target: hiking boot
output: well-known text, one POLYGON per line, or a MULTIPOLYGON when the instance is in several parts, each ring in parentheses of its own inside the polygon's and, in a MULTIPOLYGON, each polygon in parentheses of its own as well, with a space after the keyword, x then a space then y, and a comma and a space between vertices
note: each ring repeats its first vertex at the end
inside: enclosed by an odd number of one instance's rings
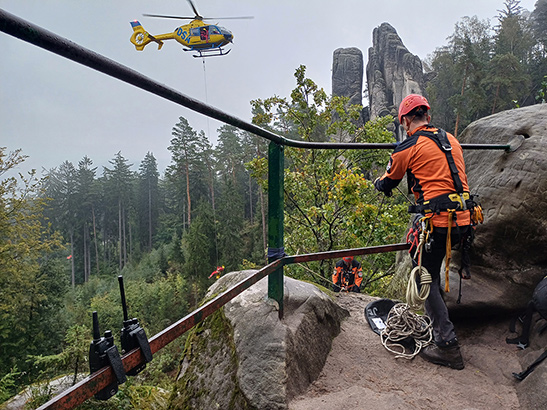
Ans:
POLYGON ((440 365, 449 367, 455 369, 460 370, 464 368, 464 364, 463 359, 461 355, 459 346, 455 345, 447 347, 440 347, 434 344, 426 346, 421 350, 419 354, 424 360, 440 365))

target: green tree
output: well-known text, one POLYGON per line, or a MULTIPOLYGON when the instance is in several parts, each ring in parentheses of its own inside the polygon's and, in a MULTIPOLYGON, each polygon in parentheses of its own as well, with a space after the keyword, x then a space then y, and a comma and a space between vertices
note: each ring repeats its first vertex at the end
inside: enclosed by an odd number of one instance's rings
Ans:
POLYGON ((185 259, 183 271, 185 276, 194 287, 198 290, 198 294, 194 294, 190 297, 193 299, 191 305, 195 306, 199 299, 203 294, 206 287, 208 275, 215 269, 217 263, 216 234, 215 224, 211 204, 205 201, 201 201, 198 208, 197 216, 186 234, 183 236, 181 244, 185 259))
POLYGON ((76 254, 79 249, 76 243, 76 233, 79 231, 78 226, 78 210, 79 206, 77 196, 77 171, 73 164, 69 161, 65 161, 57 168, 53 168, 47 172, 45 182, 45 193, 44 197, 50 199, 45 210, 45 215, 52 223, 56 230, 60 232, 69 243, 70 249, 71 280, 73 289, 78 281, 84 281, 84 278, 76 278, 76 263, 82 260, 81 254, 76 254))
POLYGON ((543 98, 537 98, 539 91, 543 89, 543 83, 547 74, 547 0, 538 0, 535 4, 535 8, 531 15, 532 27, 532 32, 535 43, 532 49, 532 58, 528 72, 531 78, 531 90, 530 97, 531 103, 537 102, 541 102, 543 98))
POLYGON ((27 354, 39 351, 43 342, 57 342, 55 334, 44 326, 55 322, 55 311, 63 297, 67 281, 63 281, 59 275, 60 271, 48 263, 49 257, 61 247, 60 239, 49 232, 48 225, 41 224, 45 200, 40 199, 42 180, 37 179, 33 170, 26 176, 19 174, 12 176, 5 175, 26 159, 19 150, 5 154, 5 148, 0 148, 0 231, 0 290, 0 367, 0 379, 16 365, 19 370, 29 370, 25 360, 27 354))
POLYGON ((547 0, 538 0, 535 4, 535 8, 532 14, 532 27, 534 38, 538 42, 544 53, 547 49, 547 0))
POLYGON ((511 108, 513 100, 518 100, 522 95, 522 90, 529 89, 529 77, 523 71, 522 67, 517 58, 512 54, 497 55, 490 61, 488 75, 483 81, 487 88, 493 92, 491 113, 493 114, 500 111, 511 108))
POLYGON ((186 224, 191 225, 192 207, 192 199, 190 183, 190 175, 192 167, 197 163, 199 156, 199 139, 196 131, 192 128, 184 117, 179 117, 179 122, 173 127, 172 134, 171 144, 168 148, 172 154, 172 163, 167 169, 167 176, 173 184, 176 190, 179 201, 184 199, 186 210, 186 220, 182 222, 183 230, 186 224))
POLYGON ((520 0, 506 0, 504 3, 505 8, 499 11, 498 18, 498 24, 496 28, 496 34, 494 39, 495 43, 495 51, 496 55, 510 54, 516 57, 519 62, 526 64, 529 60, 530 52, 533 46, 534 42, 530 25, 522 14, 523 9, 520 5, 520 0))
POLYGON ((475 16, 471 18, 465 17, 456 24, 454 33, 450 38, 449 45, 454 55, 457 69, 460 74, 459 78, 461 86, 459 96, 455 97, 456 118, 454 128, 454 135, 457 136, 459 127, 466 126, 469 122, 482 117, 486 103, 486 97, 482 91, 480 84, 485 74, 485 67, 490 58, 492 46, 489 21, 481 21, 475 16))
POLYGON ((152 153, 148 152, 140 165, 138 176, 138 202, 137 206, 139 222, 140 243, 142 247, 151 252, 154 244, 154 237, 158 227, 159 207, 159 173, 157 167, 157 162, 152 153))
MULTIPOLYGON (((131 245, 130 240, 131 239, 130 214, 133 194, 132 189, 133 187, 134 175, 130 168, 133 164, 129 164, 127 159, 122 156, 121 152, 118 152, 113 160, 108 161, 114 166, 110 168, 105 167, 103 172, 104 180, 105 198, 109 205, 111 211, 110 216, 116 219, 115 225, 117 228, 117 242, 118 260, 119 272, 128 262, 131 245), (112 212, 113 208, 117 210, 112 212)), ((114 225, 111 220, 111 224, 114 225)))
POLYGON ((78 373, 87 372, 89 371, 88 357, 89 353, 89 347, 91 340, 89 327, 81 325, 73 325, 68 329, 64 338, 63 349, 60 353, 53 355, 47 355, 31 356, 31 360, 34 362, 34 366, 40 367, 47 376, 53 377, 66 370, 72 371, 73 375, 72 386, 76 383, 78 373))
POLYGON ((231 178, 225 176, 223 184, 223 190, 218 202, 217 216, 218 220, 218 233, 219 263, 225 266, 228 271, 238 269, 243 261, 243 250, 242 233, 244 225, 244 216, 243 205, 244 197, 241 192, 237 190, 231 178))
POLYGON ((95 268, 98 275, 99 273, 99 251, 97 233, 97 223, 96 212, 99 194, 96 185, 95 177, 96 175, 96 167, 93 167, 93 162, 89 157, 85 156, 78 164, 76 176, 76 197, 78 205, 78 209, 77 220, 78 220, 81 241, 81 251, 83 266, 84 278, 84 282, 88 282, 92 268, 92 253, 91 249, 93 248, 95 268))
MULTIPOLYGON (((369 245, 381 238, 371 236, 375 218, 380 226, 394 215, 401 215, 397 220, 403 225, 407 215, 401 214, 401 208, 381 209, 378 205, 378 196, 369 180, 364 175, 370 172, 375 162, 386 162, 389 154, 385 152, 376 152, 365 155, 353 150, 344 151, 334 150, 308 150, 286 147, 285 155, 288 166, 285 172, 285 244, 287 253, 294 254, 324 251, 369 245)), ((252 102, 255 115, 253 121, 259 125, 272 128, 280 133, 284 132, 277 124, 296 124, 298 136, 304 140, 331 140, 342 130, 352 136, 352 140, 358 142, 383 142, 392 141, 392 135, 385 127, 392 119, 388 116, 358 129, 355 122, 362 107, 347 105, 347 98, 330 97, 311 80, 305 77, 305 67, 301 66, 295 73, 297 85, 291 94, 291 101, 278 97, 252 102), (339 120, 333 123, 332 113, 337 113, 339 120)), ((250 166, 257 177, 265 177, 265 161, 261 159, 250 162, 250 166)), ((323 278, 330 275, 332 262, 323 261, 316 266, 323 278)), ((391 236, 385 235, 380 243, 397 236, 403 230, 396 224, 389 223, 390 228, 396 227, 391 236)))

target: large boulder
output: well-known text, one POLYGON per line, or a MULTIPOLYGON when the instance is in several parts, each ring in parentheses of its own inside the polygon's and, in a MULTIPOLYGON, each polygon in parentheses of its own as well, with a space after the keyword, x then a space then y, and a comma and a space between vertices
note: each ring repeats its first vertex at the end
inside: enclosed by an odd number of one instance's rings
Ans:
MULTIPOLYGON (((454 303, 458 293, 452 291, 447 297, 447 304, 454 309, 473 310, 485 314, 522 308, 531 297, 534 288, 546 273, 547 259, 547 157, 547 103, 498 113, 474 122, 467 127, 461 137, 461 143, 494 144, 512 144, 513 152, 498 151, 464 150, 469 185, 472 193, 478 194, 485 216, 485 222, 477 227, 472 256, 472 279, 463 284, 464 303, 458 305, 454 303)), ((453 283, 457 283, 457 272, 453 272, 453 283)))
MULTIPOLYGON (((511 151, 497 150, 463 150, 471 194, 478 194, 486 220, 476 228, 471 255, 471 279, 462 281, 462 302, 458 304, 460 254, 453 250, 450 273, 450 292, 444 296, 453 318, 464 317, 482 317, 515 311, 524 308, 537 284, 546 274, 547 258, 547 155, 547 103, 498 113, 478 120, 468 126, 460 138, 460 143, 511 145, 511 151)), ((412 264, 407 252, 403 252, 398 255, 396 272, 390 288, 391 296, 403 298, 412 264)), ((440 279, 444 286, 444 265, 440 279)))
MULTIPOLYGON (((373 45, 368 49, 369 59, 366 69, 369 99, 369 110, 371 119, 390 114, 396 118, 399 104, 406 95, 413 93, 424 94, 425 90, 422 64, 419 57, 409 52, 393 27, 387 23, 383 23, 373 30, 373 45)), ((402 141, 403 133, 396 127, 395 134, 398 141, 402 141)))
MULTIPOLYGON (((229 409, 287 409, 288 400, 304 391, 318 376, 323 367, 333 339, 340 331, 341 320, 348 315, 347 311, 337 306, 332 299, 313 285, 284 277, 284 319, 279 321, 277 305, 267 298, 267 278, 260 281, 225 305, 222 309, 197 326, 188 337, 176 390, 172 397, 170 408, 229 409)), ((209 299, 244 279, 256 271, 243 271, 228 274, 217 281, 210 289, 205 299, 209 299)))

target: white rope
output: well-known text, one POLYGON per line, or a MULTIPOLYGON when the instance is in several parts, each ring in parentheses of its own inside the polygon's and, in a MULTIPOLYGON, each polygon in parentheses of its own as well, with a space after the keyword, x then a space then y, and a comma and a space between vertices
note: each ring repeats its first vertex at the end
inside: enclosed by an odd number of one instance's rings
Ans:
POLYGON ((426 268, 422 266, 417 266, 411 271, 407 287, 406 294, 406 298, 407 302, 411 307, 412 309, 417 310, 421 309, 430 292, 430 286, 432 279, 426 268), (420 280, 420 288, 418 291, 418 287, 416 278, 419 274, 420 280))
POLYGON ((392 353, 394 353, 396 358, 412 359, 418 354, 423 347, 431 343, 433 339, 431 323, 429 317, 418 315, 410 310, 410 305, 403 303, 397 303, 390 311, 385 324, 386 326, 380 334, 382 343, 385 348, 392 353), (406 340, 410 341, 410 338, 414 340, 415 347, 413 352, 407 353, 402 341, 406 340))
POLYGON ((432 281, 432 278, 426 268, 422 266, 422 249, 425 242, 425 234, 423 228, 420 234, 420 239, 414 258, 418 257, 418 265, 411 271, 406 292, 406 300, 412 309, 417 310, 421 309, 430 292, 430 285, 432 281), (420 290, 418 290, 417 279, 418 274, 420 281, 420 290))

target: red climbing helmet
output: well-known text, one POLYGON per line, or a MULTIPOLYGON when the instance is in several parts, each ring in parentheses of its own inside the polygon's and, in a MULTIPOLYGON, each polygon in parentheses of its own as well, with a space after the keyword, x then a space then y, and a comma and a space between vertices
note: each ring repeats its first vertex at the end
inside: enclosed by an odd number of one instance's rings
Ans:
POLYGON ((347 256, 349 257, 344 257, 342 258, 344 261, 345 262, 349 265, 353 260, 353 256, 347 256))
POLYGON ((430 107, 426 98, 420 95, 416 94, 410 94, 403 99, 399 107, 398 118, 400 123, 402 123, 402 117, 410 112, 415 108, 421 106, 425 106, 429 111, 430 107))

